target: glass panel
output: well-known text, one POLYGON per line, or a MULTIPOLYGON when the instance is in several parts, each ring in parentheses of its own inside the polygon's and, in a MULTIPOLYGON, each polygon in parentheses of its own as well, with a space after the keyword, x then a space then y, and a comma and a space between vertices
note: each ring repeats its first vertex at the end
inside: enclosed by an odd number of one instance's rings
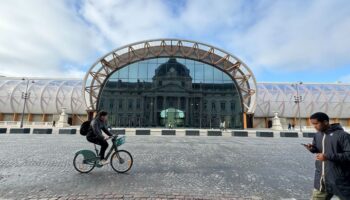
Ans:
POLYGON ((120 70, 116 72, 111 75, 109 80, 114 79, 118 79, 119 78, 120 70))
POLYGON ((132 79, 136 79, 138 76, 138 65, 139 64, 136 63, 132 64, 127 67, 129 71, 129 78, 132 79))
POLYGON ((225 73, 223 71, 223 81, 226 83, 231 83, 232 81, 231 77, 225 73))
POLYGON ((186 66, 190 72, 190 76, 193 80, 195 76, 195 70, 193 61, 191 62, 186 62, 186 66))
POLYGON ((146 63, 139 63, 138 67, 138 71, 139 75, 137 78, 141 80, 139 81, 144 81, 142 80, 146 81, 148 78, 148 64, 146 63))
POLYGON ((147 81, 150 82, 152 82, 152 79, 155 74, 155 71, 158 66, 158 64, 150 63, 148 65, 148 75, 147 79, 148 77, 147 81))
POLYGON ((194 69, 195 71, 195 81, 193 82, 198 83, 204 82, 204 71, 203 67, 205 67, 201 64, 196 64, 194 69))
POLYGON ((209 65, 205 65, 204 70, 205 75, 204 78, 204 82, 207 83, 213 83, 214 81, 213 79, 214 69, 213 67, 209 65))
POLYGON ((227 128, 242 128, 242 104, 235 85, 230 76, 218 69, 210 65, 197 61, 181 58, 156 58, 142 61, 131 64, 115 72, 110 77, 103 89, 99 100, 98 109, 110 111, 109 122, 112 126, 131 127, 184 127, 207 128, 218 128, 224 120, 227 128))
POLYGON ((126 80, 127 82, 128 78, 128 67, 125 67, 119 70, 119 79, 124 80, 126 80))
POLYGON ((216 83, 223 83, 223 72, 215 68, 215 70, 213 67, 214 75, 213 74, 214 82, 216 83))

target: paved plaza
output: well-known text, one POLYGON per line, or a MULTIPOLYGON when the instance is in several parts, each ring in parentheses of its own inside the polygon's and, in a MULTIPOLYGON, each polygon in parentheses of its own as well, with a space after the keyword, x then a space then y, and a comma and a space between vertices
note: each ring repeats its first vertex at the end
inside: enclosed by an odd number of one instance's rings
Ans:
POLYGON ((311 142, 312 138, 281 138, 231 137, 189 137, 167 136, 128 136, 126 144, 120 149, 125 149, 131 152, 134 158, 134 166, 128 174, 116 174, 109 165, 102 168, 95 168, 90 174, 81 174, 74 170, 72 163, 75 152, 81 149, 92 149, 93 145, 88 143, 81 135, 20 135, 2 134, 0 138, 0 199, 26 199, 35 198, 70 199, 93 199, 97 198, 112 199, 124 198, 129 199, 186 198, 199 199, 309 199, 312 190, 314 169, 314 156, 305 150, 299 143, 311 142))

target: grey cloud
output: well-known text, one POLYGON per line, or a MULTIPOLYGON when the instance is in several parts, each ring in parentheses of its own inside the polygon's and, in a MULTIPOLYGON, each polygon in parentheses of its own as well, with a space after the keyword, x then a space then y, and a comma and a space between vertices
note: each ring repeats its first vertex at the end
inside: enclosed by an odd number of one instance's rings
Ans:
POLYGON ((277 70, 298 71, 312 69, 342 66, 350 63, 350 41, 348 37, 350 33, 350 5, 346 0, 320 1, 229 1, 195 0, 187 1, 173 14, 172 9, 165 1, 157 0, 134 1, 122 0, 80 1, 80 5, 76 7, 69 1, 46 1, 42 0, 24 1, 9 1, 2 2, 0 9, 0 63, 1 73, 11 75, 64 76, 80 77, 84 72, 98 57, 119 46, 146 39, 168 37, 176 37, 201 41, 208 43, 226 50, 236 55, 244 61, 257 73, 265 70, 277 70), (72 69, 67 71, 67 65, 72 69))

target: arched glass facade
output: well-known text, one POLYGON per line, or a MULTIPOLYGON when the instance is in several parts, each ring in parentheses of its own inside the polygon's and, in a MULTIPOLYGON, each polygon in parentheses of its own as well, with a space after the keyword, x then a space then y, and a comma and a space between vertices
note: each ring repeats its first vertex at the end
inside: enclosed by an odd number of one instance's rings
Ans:
POLYGON ((98 101, 98 110, 105 110, 109 112, 109 122, 112 126, 123 127, 182 127, 205 128, 215 128, 220 126, 220 122, 225 122, 225 126, 229 128, 243 128, 242 115, 243 110, 241 97, 235 83, 228 74, 210 65, 201 62, 188 59, 168 57, 166 58, 157 58, 140 61, 128 65, 114 72, 107 80, 100 94, 98 101))

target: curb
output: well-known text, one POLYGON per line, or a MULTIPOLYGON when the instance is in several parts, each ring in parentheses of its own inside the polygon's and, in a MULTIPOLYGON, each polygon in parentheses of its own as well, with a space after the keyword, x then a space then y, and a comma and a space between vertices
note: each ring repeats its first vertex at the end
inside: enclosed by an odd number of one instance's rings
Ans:
MULTIPOLYGON (((209 129, 211 130, 203 129, 148 129, 144 128, 140 129, 116 128, 118 129, 112 129, 111 132, 117 134, 129 136, 169 136, 192 137, 206 136, 211 137, 251 137, 274 138, 311 138, 317 133, 313 132, 280 131, 264 130, 228 130, 224 131, 217 129, 209 129)), ((63 134, 68 135, 79 135, 79 129, 75 128, 54 128, 56 129, 48 128, 0 128, 0 135, 11 134, 42 134, 59 135, 63 134)))

